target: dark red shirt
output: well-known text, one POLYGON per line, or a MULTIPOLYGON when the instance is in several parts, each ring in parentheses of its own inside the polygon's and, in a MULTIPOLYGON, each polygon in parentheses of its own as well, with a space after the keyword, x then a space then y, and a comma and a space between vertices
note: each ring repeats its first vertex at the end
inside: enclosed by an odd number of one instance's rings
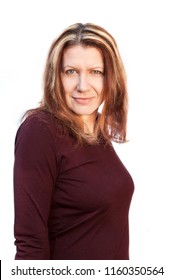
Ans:
POLYGON ((87 144, 83 146, 76 146, 73 138, 69 135, 63 135, 58 121, 50 113, 42 112, 39 112, 27 118, 17 131, 15 146, 14 181, 15 219, 14 232, 17 251, 15 259, 20 260, 27 260, 31 259, 38 260, 50 259, 59 260, 125 260, 129 259, 129 233, 128 216, 130 204, 134 188, 133 180, 128 172, 120 160, 112 146, 106 145, 103 143, 93 145, 87 144))

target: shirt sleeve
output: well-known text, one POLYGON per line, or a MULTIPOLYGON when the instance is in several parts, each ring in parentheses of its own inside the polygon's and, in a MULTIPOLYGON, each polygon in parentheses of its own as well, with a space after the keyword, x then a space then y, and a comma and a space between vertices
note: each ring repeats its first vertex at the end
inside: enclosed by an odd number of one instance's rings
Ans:
POLYGON ((14 231, 16 250, 17 250, 15 258, 17 260, 42 260, 50 258, 50 254, 48 230, 48 221, 53 190, 55 185, 57 175, 56 160, 56 156, 53 138, 46 124, 35 117, 29 117, 21 126, 18 131, 16 136, 15 147, 14 176, 14 196, 15 216, 14 231))

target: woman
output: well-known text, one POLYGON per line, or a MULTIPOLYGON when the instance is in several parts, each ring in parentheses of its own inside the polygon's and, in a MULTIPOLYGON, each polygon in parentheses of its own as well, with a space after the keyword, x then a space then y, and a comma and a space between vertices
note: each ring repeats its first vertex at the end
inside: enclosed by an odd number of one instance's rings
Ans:
POLYGON ((15 150, 14 178, 15 218, 15 244, 17 249, 16 260, 33 259, 37 260, 52 259, 70 260, 77 259, 99 260, 104 259, 129 260, 129 241, 128 214, 134 187, 132 178, 119 159, 111 144, 112 141, 121 142, 126 142, 127 97, 125 73, 115 40, 108 32, 99 26, 92 24, 85 24, 77 23, 64 30, 51 47, 48 56, 45 70, 44 83, 44 94, 39 108, 28 112, 16 135, 15 150), (98 113, 99 106, 102 105, 102 112, 98 113))

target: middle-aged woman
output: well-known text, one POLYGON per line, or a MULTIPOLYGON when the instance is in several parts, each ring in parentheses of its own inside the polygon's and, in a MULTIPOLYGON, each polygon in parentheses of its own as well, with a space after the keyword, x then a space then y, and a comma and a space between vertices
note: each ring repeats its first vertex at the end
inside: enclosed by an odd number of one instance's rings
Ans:
POLYGON ((16 250, 17 250, 15 259, 21 260, 28 259, 52 259, 56 260, 60 259, 99 260, 103 259, 116 260, 129 260, 129 228, 128 221, 129 209, 134 188, 133 180, 128 172, 118 157, 112 145, 112 141, 121 142, 126 142, 127 101, 126 78, 122 61, 114 38, 102 27, 89 23, 85 24, 77 23, 65 29, 53 43, 48 54, 44 78, 44 94, 39 108, 28 111, 23 122, 17 132, 15 144, 14 181, 15 217, 14 229, 16 250), (102 110, 97 111, 102 104, 102 110))

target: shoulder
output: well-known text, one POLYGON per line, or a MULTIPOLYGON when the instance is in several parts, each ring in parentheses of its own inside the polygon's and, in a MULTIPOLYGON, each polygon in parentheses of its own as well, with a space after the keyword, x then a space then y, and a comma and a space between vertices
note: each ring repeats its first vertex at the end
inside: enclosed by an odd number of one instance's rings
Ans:
POLYGON ((60 123, 57 118, 54 117, 54 115, 47 111, 39 109, 35 109, 27 114, 20 126, 18 130, 19 131, 25 131, 25 132, 34 130, 35 132, 37 131, 38 133, 42 131, 42 130, 46 130, 50 132, 52 135, 52 133, 54 134, 58 129, 58 131, 61 135, 61 131, 62 131, 60 123))
POLYGON ((35 124, 36 125, 41 126, 39 125, 44 125, 51 126, 52 123, 55 118, 54 117, 50 112, 43 110, 39 109, 35 109, 28 112, 24 118, 24 120, 21 126, 31 126, 35 124))
POLYGON ((32 112, 27 114, 25 118, 19 127, 16 134, 16 141, 20 139, 28 139, 28 141, 34 141, 34 139, 37 141, 43 141, 47 139, 48 141, 48 139, 54 142, 54 139, 58 137, 62 134, 62 131, 60 123, 53 115, 47 111, 37 109, 32 111, 32 112))
POLYGON ((40 110, 35 110, 28 114, 25 119, 20 126, 17 131, 15 139, 15 153, 21 151, 22 154, 30 153, 35 154, 53 154, 57 156, 57 158, 61 158, 61 155, 65 152, 73 149, 74 142, 70 135, 64 132, 60 121, 52 114, 48 112, 38 109, 40 110))

